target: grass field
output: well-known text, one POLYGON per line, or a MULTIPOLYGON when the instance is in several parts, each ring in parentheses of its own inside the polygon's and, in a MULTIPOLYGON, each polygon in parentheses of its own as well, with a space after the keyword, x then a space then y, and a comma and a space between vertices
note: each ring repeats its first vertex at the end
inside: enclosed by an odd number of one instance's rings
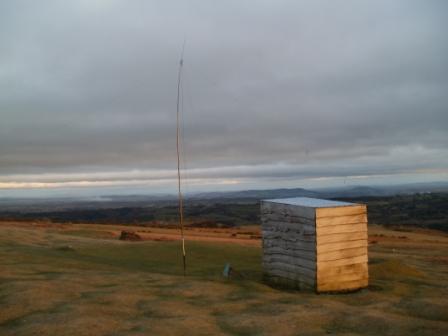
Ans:
POLYGON ((0 335, 250 335, 324 335, 328 334, 349 335, 448 335, 448 235, 434 231, 394 231, 375 226, 370 228, 370 288, 349 294, 322 294, 274 289, 261 282, 260 245, 197 240, 188 242, 188 276, 182 277, 179 241, 122 242, 116 239, 117 226, 73 225, 56 225, 42 226, 8 223, 2 223, 0 227, 0 335), (243 275, 238 279, 223 279, 221 274, 226 261, 243 275))

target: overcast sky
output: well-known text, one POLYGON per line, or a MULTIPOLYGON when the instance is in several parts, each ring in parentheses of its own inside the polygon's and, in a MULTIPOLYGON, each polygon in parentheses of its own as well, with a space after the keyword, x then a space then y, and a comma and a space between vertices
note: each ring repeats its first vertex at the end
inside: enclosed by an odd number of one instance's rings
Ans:
POLYGON ((448 2, 443 0, 309 1, 138 1, 120 0, 34 1, 0 1, 0 195, 27 195, 54 190, 75 190, 85 192, 170 192, 175 190, 176 148, 176 81, 182 42, 186 39, 183 84, 184 164, 187 188, 191 191, 275 187, 306 187, 342 184, 397 183, 448 179, 448 2))

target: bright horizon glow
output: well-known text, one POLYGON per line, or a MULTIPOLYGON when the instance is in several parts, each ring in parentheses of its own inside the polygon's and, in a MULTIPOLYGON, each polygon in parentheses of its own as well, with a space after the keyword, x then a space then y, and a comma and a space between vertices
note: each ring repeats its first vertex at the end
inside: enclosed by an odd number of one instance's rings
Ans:
MULTIPOLYGON (((337 187, 363 186, 380 186, 419 183, 443 182, 448 181, 448 172, 434 172, 430 175, 422 172, 416 172, 407 174, 389 174, 317 177, 313 178, 253 178, 248 177, 238 178, 198 178, 194 177, 183 180, 182 190, 184 194, 199 192, 255 190, 285 188, 298 188, 313 189, 337 187)), ((12 181, 0 182, 0 197, 15 197, 19 198, 34 197, 56 197, 125 195, 135 194, 140 195, 175 194, 176 189, 176 178, 154 179, 100 180, 88 180, 57 182, 18 182, 12 181)), ((76 174, 72 176, 68 175, 59 175, 68 178, 81 177, 76 174)), ((107 173, 106 175, 114 176, 118 173, 107 173)), ((97 173, 93 177, 105 176, 97 173)), ((160 171, 154 174, 159 175, 160 171)), ((140 175, 144 176, 148 173, 140 175)))

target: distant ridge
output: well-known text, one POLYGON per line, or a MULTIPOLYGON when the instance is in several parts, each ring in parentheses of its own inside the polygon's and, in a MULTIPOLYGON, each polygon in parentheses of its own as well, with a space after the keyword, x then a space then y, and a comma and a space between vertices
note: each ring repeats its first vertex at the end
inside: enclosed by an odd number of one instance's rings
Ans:
MULTIPOLYGON (((407 195, 421 193, 443 193, 448 192, 448 182, 432 182, 428 183, 417 183, 388 186, 350 186, 314 189, 294 188, 288 188, 215 192, 188 193, 185 197, 186 201, 192 202, 211 201, 217 203, 222 202, 227 203, 235 201, 240 202, 255 202, 262 199, 304 197, 332 199, 366 197, 381 197, 399 195, 407 195)), ((145 207, 154 205, 173 204, 177 199, 174 194, 156 194, 106 195, 81 197, 20 198, 0 197, 0 211, 28 211, 32 210, 39 211, 48 210, 87 209, 131 207, 145 207)))
POLYGON ((211 199, 215 198, 228 199, 245 199, 249 198, 253 199, 274 198, 299 197, 319 197, 320 193, 313 191, 301 188, 293 188, 291 189, 284 188, 280 189, 254 190, 250 190, 227 192, 214 192, 193 194, 188 197, 190 199, 211 199))
POLYGON ((255 199, 278 198, 303 197, 330 198, 361 197, 373 197, 390 196, 402 194, 408 194, 434 192, 448 192, 448 182, 433 182, 429 183, 420 183, 406 184, 391 186, 352 186, 329 188, 314 189, 294 188, 266 189, 260 190, 249 190, 225 192, 215 192, 195 193, 188 195, 188 199, 196 200, 203 199, 255 199))
POLYGON ((339 188, 332 190, 331 189, 319 191, 319 194, 326 198, 349 197, 367 197, 372 196, 370 197, 381 196, 389 196, 396 193, 395 192, 387 190, 380 188, 371 187, 367 186, 356 186, 352 187, 344 188, 339 188))

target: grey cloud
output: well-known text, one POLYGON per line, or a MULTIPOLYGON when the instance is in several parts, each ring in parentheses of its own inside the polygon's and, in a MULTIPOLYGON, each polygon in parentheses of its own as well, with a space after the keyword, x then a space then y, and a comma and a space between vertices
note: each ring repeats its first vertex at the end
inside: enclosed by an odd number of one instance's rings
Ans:
MULTIPOLYGON (((213 2, 147 1, 118 1, 61 1, 4 1, 0 6, 0 175, 0 182, 10 174, 71 173, 162 169, 169 170, 175 166, 175 104, 177 65, 183 38, 187 37, 183 88, 184 106, 184 136, 187 165, 208 177, 205 170, 217 167, 251 167, 249 175, 257 176, 258 167, 272 167, 270 175, 282 177, 287 173, 274 167, 280 162, 292 166, 290 175, 306 177, 344 174, 397 173, 420 169, 444 169, 448 167, 446 160, 431 159, 432 152, 447 158, 448 132, 448 46, 446 34, 447 4, 443 1, 312 1, 213 2), (414 160, 407 158, 405 166, 393 152, 404 148, 420 148, 414 160)), ((247 174, 236 168, 234 177, 247 174)))

